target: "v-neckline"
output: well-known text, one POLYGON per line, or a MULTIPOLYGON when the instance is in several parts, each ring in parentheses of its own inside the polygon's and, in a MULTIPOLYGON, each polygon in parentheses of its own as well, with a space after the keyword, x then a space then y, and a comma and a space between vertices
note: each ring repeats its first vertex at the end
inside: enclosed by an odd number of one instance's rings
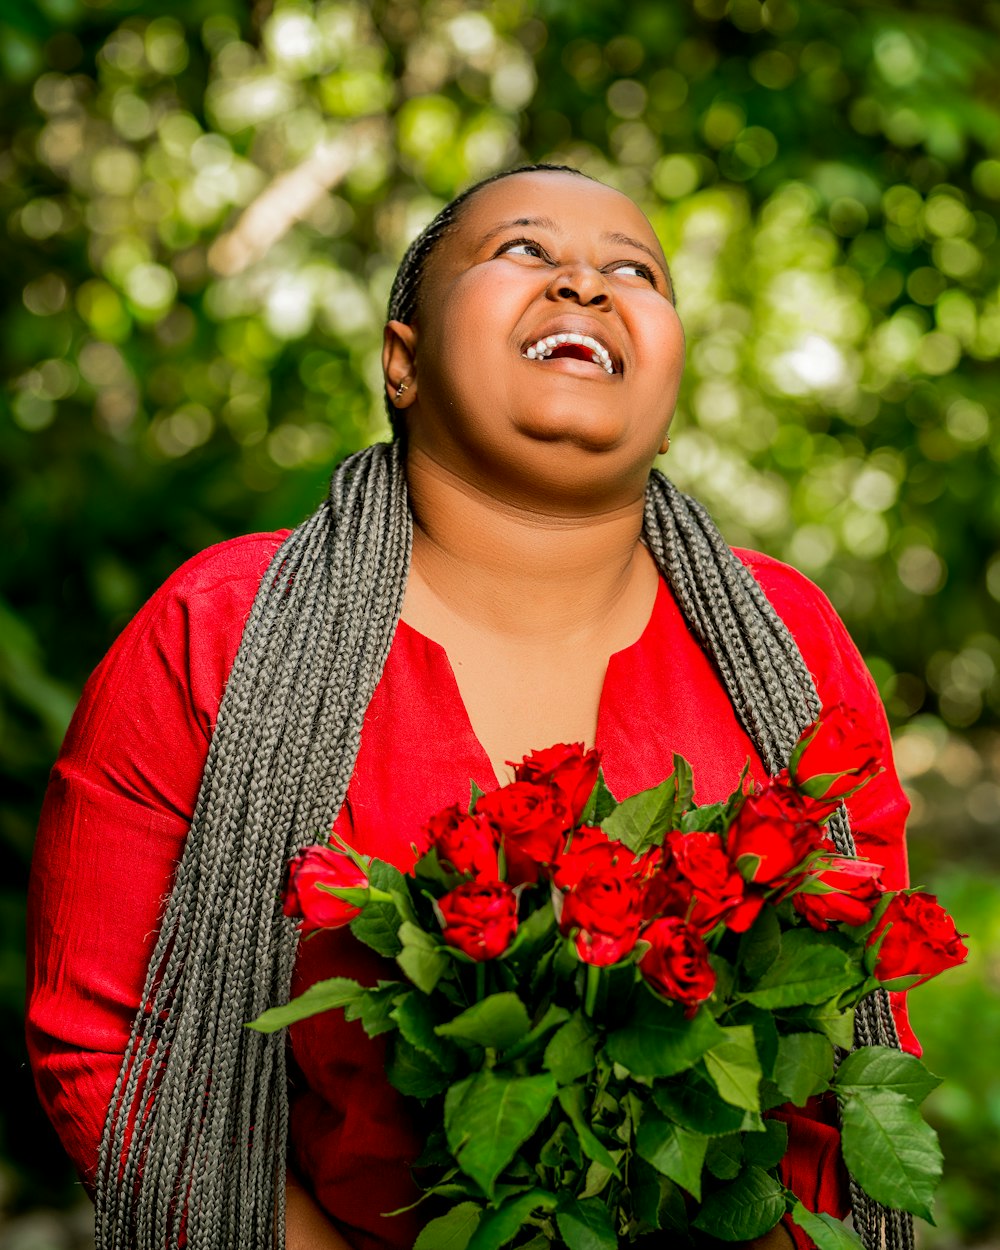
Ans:
MULTIPOLYGON (((491 758, 478 735, 464 699, 450 658, 444 645, 425 634, 400 617, 397 628, 402 630, 434 657, 436 666, 449 688, 448 694, 464 723, 463 728, 483 771, 484 777, 490 777, 497 788, 507 783, 498 777, 491 758)), ((663 599, 669 592, 664 580, 659 576, 653 604, 643 630, 633 642, 609 655, 600 692, 595 730, 595 746, 600 750, 602 741, 602 726, 609 687, 613 685, 612 670, 631 654, 645 645, 656 626, 657 618, 663 607, 663 599)), ((553 744, 537 743, 530 749, 539 749, 553 744)))

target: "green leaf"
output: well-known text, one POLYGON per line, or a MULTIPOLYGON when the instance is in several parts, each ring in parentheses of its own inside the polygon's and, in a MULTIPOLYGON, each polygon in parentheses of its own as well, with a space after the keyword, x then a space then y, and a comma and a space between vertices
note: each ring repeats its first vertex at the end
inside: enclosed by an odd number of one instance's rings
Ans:
POLYGON ((530 1054, 545 1037, 567 1021, 570 1017, 569 1010, 551 1003, 541 1018, 518 1043, 505 1050, 503 1062, 508 1064, 530 1054))
POLYGON ((398 935, 403 947, 396 956, 399 965, 414 985, 425 993, 431 993, 449 965, 448 955, 440 950, 431 935, 410 922, 404 922, 399 926, 398 935))
POLYGON ((601 825, 605 818, 611 814, 617 807, 617 801, 607 786, 603 772, 599 769, 597 780, 593 790, 582 812, 578 823, 582 825, 601 825))
POLYGON ((409 1043, 443 1068, 448 1069, 453 1067, 455 1056, 454 1048, 436 1035, 434 1013, 426 996, 416 991, 411 991, 402 997, 392 1013, 402 1035, 409 1043))
POLYGON ((583 1152, 590 1159, 611 1171, 616 1176, 620 1175, 616 1161, 590 1128, 584 1108, 584 1089, 578 1085, 562 1087, 558 1092, 558 1099, 562 1108, 576 1131, 583 1152))
POLYGON ((783 1018, 792 1022, 798 1022, 815 1031, 822 1032, 833 1045, 849 1050, 853 1044, 855 1011, 853 1007, 844 1008, 839 1004, 839 996, 823 1004, 795 1009, 781 1013, 783 1018))
POLYGON ((636 1136, 636 1150, 639 1155, 664 1175, 678 1184, 700 1202, 702 1171, 709 1139, 653 1114, 647 1113, 640 1124, 636 1136))
POLYGON ((534 1210, 553 1211, 557 1202, 555 1195, 542 1190, 533 1189, 526 1193, 520 1194, 508 1199, 496 1208, 487 1208, 468 1246, 468 1250, 498 1250, 512 1239, 534 1210))
POLYGON ((721 1099, 713 1085, 700 1072, 687 1073, 683 1081, 655 1085, 653 1095, 654 1103, 664 1114, 686 1128, 710 1136, 724 1136, 740 1130, 743 1124, 744 1112, 721 1099))
POLYGON ((757 1055, 753 1028, 749 1025, 738 1025, 725 1028, 726 1037, 704 1054, 704 1062, 709 1075, 723 1099, 733 1105, 751 1111, 760 1111, 758 1091, 762 1073, 757 1055))
POLYGON ((544 1057, 544 1067, 552 1072, 559 1084, 567 1085, 592 1071, 594 1066, 595 1040, 591 1024, 581 1012, 577 1011, 570 1018, 553 1036, 546 1047, 544 1057))
POLYGON ((518 996, 513 991, 492 995, 476 1003, 449 1022, 436 1026, 436 1033, 445 1037, 461 1039, 486 1047, 502 1050, 523 1038, 529 1032, 530 1022, 526 1009, 518 996))
MULTIPOLYGON (((679 779, 676 772, 656 787, 637 793, 622 801, 600 824, 609 838, 621 842, 637 855, 660 842, 664 833, 677 826, 683 808, 679 803, 679 783, 686 782, 686 774, 679 779)), ((675 755, 675 760, 690 772, 687 763, 675 755)))
POLYGON ((396 1001, 402 994, 414 992, 402 982, 380 982, 378 988, 368 990, 359 998, 345 1007, 345 1017, 349 1022, 359 1018, 367 1035, 370 1038, 397 1028, 397 1024, 392 1015, 396 1001))
POLYGON ((839 1095, 861 1094, 870 1089, 890 1090, 905 1096, 917 1106, 941 1083, 940 1079, 931 1073, 917 1057, 891 1048, 870 1046, 861 1048, 845 1057, 837 1072, 833 1083, 839 1095))
POLYGON ((739 948, 739 963, 746 975, 752 978, 760 977, 779 957, 781 949, 781 930, 776 908, 766 905, 761 911, 753 926, 742 936, 739 948))
POLYGON ((385 957, 390 958, 397 956, 402 946, 398 935, 401 922, 399 913, 395 903, 371 902, 350 923, 350 928, 355 937, 385 957))
MULTIPOLYGON (((620 1174, 616 1162, 614 1170, 596 1161, 591 1161, 587 1170, 584 1189, 579 1195, 582 1198, 594 1197, 599 1195, 607 1186, 612 1177, 620 1174)), ((618 1155, 622 1154, 619 1150, 618 1155)))
POLYGON ((479 787, 475 780, 470 778, 470 796, 468 810, 470 814, 475 811, 475 806, 478 801, 486 792, 479 787))
POLYGON ((549 1111, 556 1094, 556 1080, 551 1074, 519 1077, 487 1069, 448 1088, 445 1103, 445 1129, 449 1147, 460 1167, 492 1198, 496 1178, 514 1156, 520 1146, 535 1130, 549 1111))
POLYGON ((401 1036, 393 1038, 392 1052, 386 1067, 386 1074, 391 1084, 403 1094, 423 1100, 433 1097, 447 1089, 451 1076, 426 1054, 401 1036))
POLYGON ((859 975, 848 954, 829 939, 829 935, 804 928, 784 933, 779 956, 758 980, 754 988, 744 993, 744 998, 758 1006, 771 1009, 824 1002, 854 985, 859 975))
POLYGON ((670 1076, 688 1069, 706 1052, 725 1038, 725 1033, 704 1006, 689 1020, 680 1006, 664 1004, 648 992, 640 991, 632 1017, 626 1026, 609 1034, 605 1047, 607 1055, 635 1075, 646 1076, 670 1076))
POLYGON ((841 1221, 826 1213, 812 1213, 798 1200, 791 1208, 791 1218, 814 1242, 818 1250, 858 1250, 863 1244, 858 1236, 841 1221))
POLYGON ((763 1235, 778 1223, 785 1211, 784 1189, 780 1183, 766 1171, 752 1164, 733 1182, 706 1196, 700 1212, 693 1221, 695 1227, 723 1241, 747 1241, 763 1235))
POLYGON ((570 1197, 561 1199, 556 1216, 558 1229, 569 1250, 618 1250, 618 1240, 609 1210, 599 1198, 581 1199, 570 1197))
POLYGON ((744 1156, 747 1161, 765 1169, 775 1168, 787 1152, 788 1140, 788 1126, 783 1121, 775 1119, 765 1119, 764 1124, 765 1131, 761 1133, 747 1133, 742 1137, 744 1156))
POLYGON ((942 1171, 942 1157, 935 1132, 923 1119, 910 1098, 901 1093, 868 1089, 840 1100, 844 1162, 852 1175, 870 1196, 885 1205, 908 1211, 933 1223, 931 1207, 933 1193, 942 1171))
POLYGON ((316 983, 286 1004, 269 1009, 245 1026, 261 1033, 272 1033, 283 1027, 330 1009, 345 1007, 360 1000, 368 992, 360 984, 347 978, 335 977, 316 983))
POLYGON ((530 956, 556 931, 552 903, 548 901, 529 914, 519 925, 513 940, 501 957, 503 963, 513 962, 530 956))
POLYGON ((482 1209, 478 1204, 471 1202, 463 1202, 452 1208, 444 1215, 431 1221, 423 1228, 414 1244, 413 1250, 466 1250, 479 1222, 482 1209))
POLYGON ((724 1137, 716 1137, 708 1139, 708 1148, 706 1152, 705 1166, 712 1175, 723 1180, 731 1180, 738 1176, 742 1168, 744 1160, 744 1140, 749 1141, 755 1139, 757 1135, 743 1135, 738 1132, 724 1137))
POLYGON ((828 1038, 816 1033, 796 1033, 779 1037, 778 1052, 774 1070, 774 1081, 791 1102, 798 1106, 803 1106, 809 1097, 826 1089, 833 1073, 834 1053, 828 1038))

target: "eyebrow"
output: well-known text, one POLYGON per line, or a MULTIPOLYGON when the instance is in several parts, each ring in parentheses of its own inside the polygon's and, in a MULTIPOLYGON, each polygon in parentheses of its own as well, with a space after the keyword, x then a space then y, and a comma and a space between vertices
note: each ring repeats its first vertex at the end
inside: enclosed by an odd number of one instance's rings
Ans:
MULTIPOLYGON (((497 236, 513 228, 520 227, 537 227, 561 233, 561 227, 552 217, 519 217, 499 224, 488 231, 482 238, 481 247, 497 236)), ((608 242, 636 248, 649 256, 663 272, 671 294, 673 289, 672 278, 669 267, 653 249, 639 240, 620 232, 605 232, 601 238, 608 242)))

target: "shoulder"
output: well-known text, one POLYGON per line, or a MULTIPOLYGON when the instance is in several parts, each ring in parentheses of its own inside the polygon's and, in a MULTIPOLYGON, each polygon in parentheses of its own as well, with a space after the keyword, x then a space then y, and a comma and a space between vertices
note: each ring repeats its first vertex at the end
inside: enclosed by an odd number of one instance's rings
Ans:
POLYGON ((82 732, 92 748, 112 719, 108 710, 119 702, 128 707, 133 720, 152 731, 168 722, 175 728, 184 722, 200 736, 210 736, 223 690, 259 586, 287 531, 245 536, 217 544, 193 556, 172 573, 119 634, 88 682, 66 741, 70 748, 82 732))
POLYGON ((244 584, 252 588, 254 594, 273 557, 288 534, 288 529, 266 533, 256 533, 224 541, 207 548, 185 561, 164 583, 158 594, 166 594, 180 598, 192 598, 204 594, 210 594, 223 588, 244 584))

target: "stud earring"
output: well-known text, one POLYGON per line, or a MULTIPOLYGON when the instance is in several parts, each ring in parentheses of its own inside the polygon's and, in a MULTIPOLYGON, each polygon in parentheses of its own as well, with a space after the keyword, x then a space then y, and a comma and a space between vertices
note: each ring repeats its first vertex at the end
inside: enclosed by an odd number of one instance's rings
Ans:
POLYGON ((409 387, 405 381, 399 384, 395 393, 395 399, 398 401, 409 387))

